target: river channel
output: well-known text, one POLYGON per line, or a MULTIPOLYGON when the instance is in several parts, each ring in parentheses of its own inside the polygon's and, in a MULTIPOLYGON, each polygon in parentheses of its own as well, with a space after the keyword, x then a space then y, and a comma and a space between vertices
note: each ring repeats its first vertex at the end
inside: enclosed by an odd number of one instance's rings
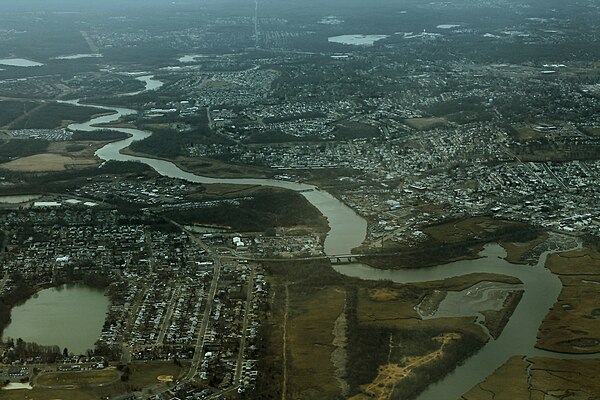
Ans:
MULTIPOLYGON (((505 329, 497 340, 492 340, 479 352, 438 383, 431 386, 417 398, 424 400, 455 399, 483 380, 513 355, 538 355, 562 358, 589 358, 589 356, 572 356, 547 352, 535 349, 536 336, 541 322, 558 297, 562 287, 560 279, 544 267, 547 256, 558 249, 542 253, 536 266, 513 265, 504 260, 505 252, 498 244, 485 246, 481 259, 462 261, 431 268, 393 271, 375 269, 365 265, 355 264, 337 266, 336 270, 342 274, 369 280, 386 279, 402 283, 431 281, 478 272, 498 273, 519 278, 523 283, 524 295, 505 329)), ((120 152, 133 142, 148 137, 152 133, 136 129, 110 128, 129 134, 130 138, 108 144, 97 151, 96 155, 103 160, 134 161, 145 163, 164 176, 205 184, 218 183, 273 186, 298 191, 328 219, 330 230, 325 241, 325 253, 329 255, 348 254, 365 240, 367 222, 352 210, 330 194, 311 185, 268 179, 220 179, 201 176, 184 171, 170 161, 127 155, 120 152)), ((123 116, 137 114, 134 110, 93 105, 97 107, 116 111, 111 115, 99 117, 82 124, 73 124, 69 128, 74 130, 91 131, 98 130, 98 124, 114 122, 123 116)))

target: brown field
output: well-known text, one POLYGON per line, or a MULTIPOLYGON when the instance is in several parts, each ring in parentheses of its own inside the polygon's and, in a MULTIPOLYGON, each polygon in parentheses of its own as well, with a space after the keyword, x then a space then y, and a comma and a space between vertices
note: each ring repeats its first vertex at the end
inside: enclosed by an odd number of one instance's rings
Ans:
POLYGON ((596 399, 600 397, 600 382, 597 378, 600 374, 600 360, 565 360, 535 357, 525 359, 517 356, 512 358, 497 370, 483 382, 479 384, 462 396, 460 400, 507 400, 524 399, 537 400, 560 399, 596 399), (530 364, 531 368, 529 375, 527 370, 530 364))
POLYGON ((78 159, 60 155, 46 153, 20 158, 0 165, 1 168, 17 172, 46 172, 63 171, 69 168, 96 165, 98 161, 90 159, 78 159))
POLYGON ((446 125, 448 121, 444 118, 410 118, 403 121, 409 126, 418 130, 428 130, 437 127, 441 126, 446 125))
POLYGON ((311 399, 336 398, 340 393, 340 387, 335 378, 335 369, 331 360, 331 354, 334 350, 333 341, 334 322, 343 311, 345 295, 343 290, 333 287, 327 288, 317 292, 305 293, 290 286, 290 313, 288 323, 288 399, 311 399))
POLYGON ((546 266, 559 276, 563 284, 563 289, 557 301, 542 323, 538 336, 537 347, 553 351, 571 353, 594 353, 600 351, 600 305, 597 300, 600 296, 600 253, 592 249, 586 248, 578 250, 552 255, 547 261, 546 266))

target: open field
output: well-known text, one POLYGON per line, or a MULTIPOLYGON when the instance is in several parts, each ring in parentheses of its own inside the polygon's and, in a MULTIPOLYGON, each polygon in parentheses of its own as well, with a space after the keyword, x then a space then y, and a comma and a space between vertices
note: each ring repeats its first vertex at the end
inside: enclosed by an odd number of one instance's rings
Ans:
MULTIPOLYGON (((145 386, 160 383, 159 377, 171 376, 176 380, 181 372, 186 370, 171 361, 160 362, 159 360, 155 362, 141 362, 130 365, 130 375, 128 384, 134 387, 141 388, 145 386)), ((185 368, 186 363, 183 364, 185 368)))
POLYGON ((334 349, 333 342, 334 338, 333 333, 335 321, 344 310, 345 294, 343 290, 335 287, 329 287, 319 291, 305 292, 290 285, 289 316, 287 329, 288 367, 287 379, 288 399, 312 399, 335 398, 340 395, 340 388, 335 378, 335 369, 331 360, 331 356, 334 349))
POLYGON ((563 289, 556 303, 542 323, 538 337, 537 347, 553 351, 571 353, 594 353, 600 351, 600 306, 597 301, 600 296, 600 253, 594 249, 584 248, 569 252, 552 255, 547 261, 546 266, 555 273, 559 275, 563 285, 563 289))
POLYGON ((520 126, 514 128, 516 133, 516 139, 520 141, 530 141, 538 139, 543 137, 543 134, 537 131, 531 127, 529 126, 520 126))
POLYGON ((595 137, 599 137, 600 135, 600 128, 596 127, 586 127, 582 129, 584 133, 590 136, 595 137))
POLYGON ((64 377, 58 377, 58 382, 67 385, 73 384, 80 387, 74 388, 60 388, 56 389, 37 387, 31 390, 13 390, 0 392, 0 399, 5 400, 96 400, 137 390, 149 385, 165 385, 157 378, 167 376, 172 376, 176 379, 183 369, 171 362, 164 362, 137 363, 130 365, 130 373, 128 382, 123 382, 119 379, 113 380, 105 386, 96 386, 103 383, 113 374, 120 376, 119 372, 115 370, 89 371, 79 373, 53 373, 42 375, 38 378, 49 383, 56 382, 57 375, 64 374, 64 377))
POLYGON ((112 383, 116 381, 120 378, 120 373, 114 369, 104 369, 106 370, 92 371, 70 372, 52 372, 39 375, 35 381, 37 385, 48 387, 59 387, 72 385, 76 387, 86 385, 94 386, 97 385, 104 385, 112 383))
POLYGON ((427 130, 435 128, 441 126, 446 125, 448 121, 444 118, 437 118, 431 117, 433 118, 410 118, 403 121, 409 126, 418 130, 427 130))
POLYGON ((512 358, 499 368, 483 382, 479 384, 462 396, 460 400, 503 400, 526 399, 536 400, 559 399, 597 399, 600 393, 600 382, 596 379, 600 372, 600 360, 563 360, 538 357, 524 358, 516 356, 512 358))
POLYGON ((63 171, 71 167, 96 165, 98 161, 87 159, 77 159, 56 154, 52 154, 46 153, 25 157, 5 163, 0 165, 0 168, 18 172, 48 172, 63 171))

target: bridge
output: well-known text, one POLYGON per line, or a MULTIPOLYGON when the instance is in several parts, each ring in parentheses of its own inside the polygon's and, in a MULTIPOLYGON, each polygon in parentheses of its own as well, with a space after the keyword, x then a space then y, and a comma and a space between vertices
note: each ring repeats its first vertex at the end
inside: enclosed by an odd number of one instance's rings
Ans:
POLYGON ((307 257, 279 258, 268 258, 250 257, 238 255, 225 255, 220 257, 227 259, 231 259, 244 260, 254 262, 284 262, 318 260, 329 260, 332 265, 344 264, 359 263, 361 257, 372 255, 372 254, 339 254, 334 255, 322 255, 307 257))
POLYGON ((356 263, 360 262, 360 257, 365 256, 362 254, 343 254, 341 255, 328 255, 328 257, 332 265, 343 264, 347 264, 356 263))

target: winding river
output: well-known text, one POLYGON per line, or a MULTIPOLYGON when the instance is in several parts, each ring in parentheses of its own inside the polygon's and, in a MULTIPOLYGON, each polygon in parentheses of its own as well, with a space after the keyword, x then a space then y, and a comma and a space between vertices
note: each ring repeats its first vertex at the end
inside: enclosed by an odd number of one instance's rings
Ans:
MULTIPOLYGON (((364 279, 375 280, 386 279, 403 283, 439 280, 479 272, 497 273, 517 277, 523 282, 524 295, 505 329, 497 340, 492 340, 479 352, 438 383, 430 385, 417 399, 424 400, 456 399, 488 376, 513 355, 536 355, 565 358, 591 358, 595 356, 574 356, 552 353, 535 349, 536 336, 541 322, 558 297, 562 287, 560 279, 544 267, 547 256, 558 249, 543 253, 535 267, 511 264, 504 260, 505 252, 499 245, 487 245, 481 254, 482 259, 462 261, 431 268, 392 271, 380 270, 359 264, 343 265, 334 268, 340 273, 364 279)), ((98 150, 95 155, 104 160, 133 161, 145 163, 164 176, 182 179, 190 182, 207 184, 218 183, 272 186, 298 191, 328 219, 330 227, 324 246, 325 253, 329 255, 349 254, 352 249, 360 245, 365 239, 367 222, 352 210, 330 194, 311 185, 268 179, 220 179, 201 176, 184 171, 171 162, 163 160, 127 155, 120 152, 133 142, 148 137, 152 133, 136 129, 110 128, 132 135, 127 139, 110 143, 98 150)), ((83 124, 73 124, 68 127, 73 130, 90 131, 98 130, 98 124, 113 122, 124 116, 136 114, 136 110, 89 105, 93 107, 115 110, 114 114, 95 118, 83 124)), ((146 77, 146 85, 157 85, 155 80, 146 77)))

